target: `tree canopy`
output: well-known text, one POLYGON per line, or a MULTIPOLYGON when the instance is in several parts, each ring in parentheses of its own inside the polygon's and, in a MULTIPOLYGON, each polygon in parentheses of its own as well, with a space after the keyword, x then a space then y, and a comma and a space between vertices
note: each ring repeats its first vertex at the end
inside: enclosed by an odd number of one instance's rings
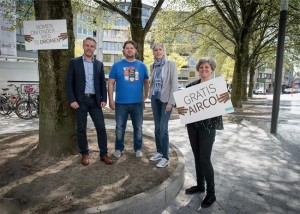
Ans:
POLYGON ((95 0, 93 1, 97 3, 102 7, 115 12, 116 13, 120 15, 129 22, 130 26, 131 38, 137 43, 138 47, 139 58, 143 61, 144 57, 144 48, 145 38, 151 27, 156 16, 165 0, 158 0, 156 5, 154 5, 153 9, 150 14, 149 18, 146 23, 144 27, 143 25, 142 18, 142 9, 143 7, 142 0, 134 0, 130 1, 130 11, 124 11, 120 9, 119 8, 120 4, 123 4, 127 2, 121 3, 118 1, 99 0, 95 0))

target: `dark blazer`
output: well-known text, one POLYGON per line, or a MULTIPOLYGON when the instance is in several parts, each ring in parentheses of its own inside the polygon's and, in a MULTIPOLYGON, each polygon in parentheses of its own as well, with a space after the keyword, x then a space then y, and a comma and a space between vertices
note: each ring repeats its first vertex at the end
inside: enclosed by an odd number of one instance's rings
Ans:
MULTIPOLYGON (((84 96, 85 92, 85 81, 86 83, 85 74, 83 60, 83 56, 80 56, 71 60, 69 66, 67 78, 67 91, 68 99, 69 103, 76 102, 81 102, 84 96)), ((103 63, 95 59, 93 64, 94 70, 94 84, 96 96, 97 103, 100 105, 101 102, 107 102, 107 91, 105 78, 104 69, 103 63)))

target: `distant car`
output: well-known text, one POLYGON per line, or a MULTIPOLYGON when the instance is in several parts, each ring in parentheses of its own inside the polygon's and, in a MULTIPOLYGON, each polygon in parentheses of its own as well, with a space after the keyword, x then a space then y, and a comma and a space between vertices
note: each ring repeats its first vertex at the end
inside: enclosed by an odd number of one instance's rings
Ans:
POLYGON ((300 90, 297 88, 292 89, 294 88, 285 88, 283 92, 283 93, 287 94, 296 93, 300 93, 300 90))
POLYGON ((266 92, 267 91, 263 88, 258 88, 254 90, 253 93, 256 94, 265 94, 266 92))

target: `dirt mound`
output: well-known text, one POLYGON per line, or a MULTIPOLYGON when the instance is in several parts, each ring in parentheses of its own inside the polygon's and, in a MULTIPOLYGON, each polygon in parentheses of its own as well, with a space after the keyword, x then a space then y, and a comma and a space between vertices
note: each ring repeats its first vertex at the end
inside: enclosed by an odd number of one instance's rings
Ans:
MULTIPOLYGON (((71 156, 56 158, 50 157, 46 157, 38 151, 37 147, 38 141, 38 131, 34 131, 21 133, 0 135, 0 152, 1 156, 0 165, 0 207, 1 213, 59 213, 92 207, 124 199, 151 189, 159 185, 171 175, 177 166, 177 157, 174 151, 170 148, 170 162, 169 167, 161 169, 155 167, 155 162, 149 161, 150 156, 156 152, 154 139, 144 135, 143 148, 144 158, 136 158, 133 150, 132 133, 126 133, 126 140, 124 153, 120 159, 116 161, 114 165, 106 165, 99 160, 99 153, 96 140, 96 134, 94 130, 88 130, 89 145, 91 150, 91 155, 90 165, 85 167, 80 164, 80 154, 71 156)), ((114 150, 114 144, 115 134, 114 130, 107 130, 109 157, 114 150)))

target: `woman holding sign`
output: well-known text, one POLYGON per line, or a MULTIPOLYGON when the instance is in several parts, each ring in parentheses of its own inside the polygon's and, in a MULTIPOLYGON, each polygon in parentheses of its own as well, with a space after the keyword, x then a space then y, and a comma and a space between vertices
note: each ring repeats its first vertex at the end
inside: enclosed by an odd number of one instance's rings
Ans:
MULTIPOLYGON (((193 123, 187 124, 187 129, 190 142, 194 156, 195 162, 196 173, 197 181, 197 185, 186 189, 186 194, 194 194, 200 192, 205 192, 205 181, 206 183, 206 190, 207 194, 201 204, 201 207, 206 208, 211 206, 216 200, 215 194, 214 173, 213 167, 211 161, 211 156, 213 144, 215 140, 216 130, 220 130, 224 128, 223 127, 222 116, 211 118, 205 120, 199 121, 193 123)), ((186 87, 190 87, 204 82, 212 79, 211 76, 216 67, 216 64, 214 60, 206 58, 201 58, 196 66, 196 68, 199 73, 200 79, 191 83, 186 87)), ((226 102, 229 98, 229 93, 227 92, 219 95, 218 102, 226 102)), ((177 107, 178 113, 183 115, 186 114, 188 109, 184 107, 177 107)))
POLYGON ((153 48, 154 62, 150 67, 151 73, 150 88, 150 92, 149 99, 151 99, 151 106, 152 108, 155 126, 155 139, 157 151, 150 159, 152 161, 156 161, 160 160, 156 166, 156 167, 163 168, 168 166, 169 162, 169 143, 168 124, 175 101, 172 93, 178 90, 178 75, 175 61, 167 60, 166 55, 166 51, 164 45, 160 43, 161 44, 155 44, 153 48))

